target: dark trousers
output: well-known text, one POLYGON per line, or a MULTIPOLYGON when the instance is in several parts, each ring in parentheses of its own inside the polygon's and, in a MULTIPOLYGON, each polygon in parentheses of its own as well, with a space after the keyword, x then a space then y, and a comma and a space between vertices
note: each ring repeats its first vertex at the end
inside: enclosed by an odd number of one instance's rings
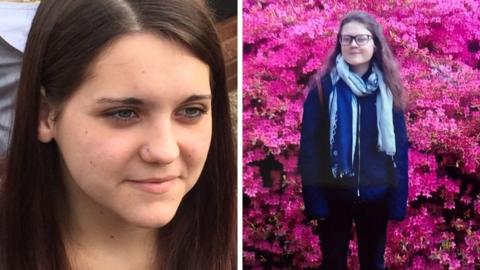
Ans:
POLYGON ((326 220, 319 221, 319 227, 321 246, 323 257, 323 261, 321 269, 336 270, 347 269, 347 259, 349 247, 349 242, 352 237, 352 224, 355 223, 357 233, 360 268, 363 270, 385 269, 384 264, 384 255, 386 239, 386 232, 388 219, 387 204, 385 201, 373 202, 358 202, 360 201, 348 202, 335 201, 329 203, 329 216, 326 220))

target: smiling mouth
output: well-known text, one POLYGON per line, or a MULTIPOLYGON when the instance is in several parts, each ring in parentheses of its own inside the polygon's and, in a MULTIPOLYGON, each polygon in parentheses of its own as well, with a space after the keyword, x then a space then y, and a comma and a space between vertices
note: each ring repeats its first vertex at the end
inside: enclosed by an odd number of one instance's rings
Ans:
POLYGON ((178 178, 175 176, 167 176, 169 177, 160 178, 156 178, 127 180, 126 182, 134 188, 148 193, 156 194, 160 194, 164 193, 168 191, 172 188, 175 183, 175 180, 178 178))

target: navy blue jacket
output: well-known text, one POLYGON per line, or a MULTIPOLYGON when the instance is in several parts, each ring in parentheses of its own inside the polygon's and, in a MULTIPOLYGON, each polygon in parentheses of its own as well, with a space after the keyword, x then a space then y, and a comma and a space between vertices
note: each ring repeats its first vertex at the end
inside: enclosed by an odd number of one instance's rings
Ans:
MULTIPOLYGON (((357 145, 354 161, 355 176, 335 180, 331 172, 329 134, 328 98, 332 88, 331 77, 327 75, 321 78, 323 98, 323 103, 320 102, 318 87, 314 86, 310 89, 304 104, 304 108, 301 135, 299 165, 302 181, 302 188, 307 218, 324 218, 328 216, 329 203, 333 203, 337 200, 357 200, 369 202, 387 200, 389 211, 388 215, 390 220, 401 220, 405 219, 408 191, 408 142, 404 115, 402 111, 393 110, 393 119, 396 144, 396 153, 394 157, 389 156, 377 150, 377 138, 378 138, 376 109, 375 105, 376 94, 357 98, 361 111, 360 119, 359 150, 357 145)), ((340 83, 344 83, 341 79, 340 83)))

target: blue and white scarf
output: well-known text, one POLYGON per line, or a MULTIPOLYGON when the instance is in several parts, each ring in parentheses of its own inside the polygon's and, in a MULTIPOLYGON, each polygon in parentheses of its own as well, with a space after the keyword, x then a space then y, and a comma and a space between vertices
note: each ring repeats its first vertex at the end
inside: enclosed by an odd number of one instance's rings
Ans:
POLYGON ((335 178, 341 178, 345 176, 354 176, 353 166, 358 133, 358 118, 359 114, 358 110, 357 97, 366 96, 374 93, 379 87, 379 93, 376 100, 377 128, 378 128, 378 149, 393 157, 396 151, 395 142, 395 137, 393 123, 393 97, 391 92, 384 82, 382 73, 374 62, 371 73, 365 82, 360 76, 351 71, 340 53, 336 59, 336 67, 332 69, 330 76, 332 81, 333 89, 329 96, 330 134, 330 154, 332 162, 332 173, 335 178), (350 91, 343 89, 337 89, 341 78, 349 88, 350 91))

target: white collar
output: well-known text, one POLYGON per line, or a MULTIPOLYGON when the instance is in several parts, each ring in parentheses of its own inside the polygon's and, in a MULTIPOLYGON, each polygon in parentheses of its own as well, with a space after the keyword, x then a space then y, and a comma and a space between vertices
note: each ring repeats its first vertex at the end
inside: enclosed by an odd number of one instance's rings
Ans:
POLYGON ((22 53, 24 51, 29 30, 30 30, 32 20, 36 12, 39 2, 30 3, 16 2, 0 2, 0 16, 2 22, 0 25, 0 36, 8 43, 22 53))

